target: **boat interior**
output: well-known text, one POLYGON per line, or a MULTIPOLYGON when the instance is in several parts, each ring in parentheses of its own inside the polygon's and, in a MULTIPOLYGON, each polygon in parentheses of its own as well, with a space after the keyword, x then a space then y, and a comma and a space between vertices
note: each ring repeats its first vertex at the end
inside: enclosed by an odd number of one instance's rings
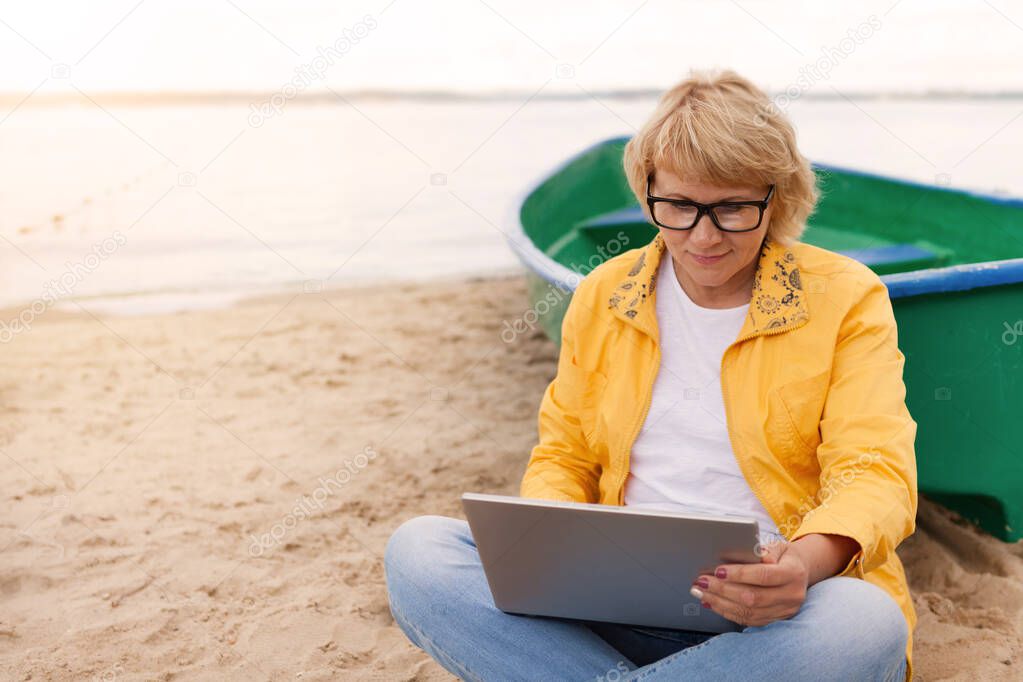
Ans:
MULTIPOLYGON (((822 196, 801 240, 855 258, 881 275, 916 271, 947 266, 1023 257, 1023 201, 976 194, 937 185, 926 185, 829 166, 815 165, 822 196)), ((648 222, 627 185, 620 163, 625 139, 617 139, 586 151, 535 189, 522 206, 522 225, 528 235, 549 257, 566 266, 588 263, 599 249, 626 234, 630 249, 650 241, 657 229, 648 222)))

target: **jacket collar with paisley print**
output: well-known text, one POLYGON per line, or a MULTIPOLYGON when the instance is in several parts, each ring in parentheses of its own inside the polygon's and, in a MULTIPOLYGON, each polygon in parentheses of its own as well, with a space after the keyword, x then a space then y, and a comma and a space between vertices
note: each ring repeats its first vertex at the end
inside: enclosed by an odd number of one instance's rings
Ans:
MULTIPOLYGON (((809 314, 801 284, 797 257, 790 249, 767 237, 761 246, 748 315, 739 334, 740 339, 767 333, 776 333, 797 328, 808 322, 809 314)), ((667 249, 662 235, 658 233, 654 239, 640 251, 626 276, 615 288, 609 300, 609 308, 622 320, 637 327, 654 338, 658 337, 654 296, 658 270, 667 249)))

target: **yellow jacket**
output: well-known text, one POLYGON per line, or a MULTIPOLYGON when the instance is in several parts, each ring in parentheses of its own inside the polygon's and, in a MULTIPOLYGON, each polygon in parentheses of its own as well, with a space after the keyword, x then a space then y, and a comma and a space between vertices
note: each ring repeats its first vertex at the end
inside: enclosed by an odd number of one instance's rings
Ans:
MULTIPOLYGON (((917 426, 905 406, 904 357, 897 345, 897 329, 886 287, 869 268, 850 258, 801 242, 788 247, 766 240, 761 250, 749 311, 737 340, 726 349, 721 364, 721 385, 731 446, 744 476, 782 534, 791 541, 810 533, 837 534, 855 539, 861 548, 841 574, 872 581, 890 594, 901 607, 909 627, 907 680, 911 679, 912 632, 917 619, 896 547, 915 530, 917 496, 914 442, 917 426)), ((564 317, 557 375, 545 391, 539 413, 539 442, 532 451, 519 492, 525 497, 622 505, 631 448, 644 421, 661 359, 654 299, 657 269, 667 249, 659 234, 648 245, 625 252, 598 266, 580 282, 564 317)))

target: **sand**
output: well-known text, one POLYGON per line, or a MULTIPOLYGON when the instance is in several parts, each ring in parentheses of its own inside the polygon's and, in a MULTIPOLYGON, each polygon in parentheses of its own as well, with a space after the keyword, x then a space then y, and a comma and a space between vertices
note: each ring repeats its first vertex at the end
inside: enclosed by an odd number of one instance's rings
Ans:
MULTIPOLYGON (((536 434, 536 408, 555 367, 555 348, 538 330, 505 342, 501 330, 527 310, 524 280, 517 276, 280 295, 243 303, 229 309, 125 318, 49 312, 1 348, 4 372, 0 376, 0 672, 0 677, 17 680, 334 679, 441 680, 451 677, 403 638, 388 612, 381 555, 390 532, 405 519, 428 512, 460 516, 458 496, 464 490, 514 493, 536 434)), ((917 534, 901 547, 919 612, 916 665, 920 680, 1023 678, 1023 549, 983 535, 924 500, 917 534)))

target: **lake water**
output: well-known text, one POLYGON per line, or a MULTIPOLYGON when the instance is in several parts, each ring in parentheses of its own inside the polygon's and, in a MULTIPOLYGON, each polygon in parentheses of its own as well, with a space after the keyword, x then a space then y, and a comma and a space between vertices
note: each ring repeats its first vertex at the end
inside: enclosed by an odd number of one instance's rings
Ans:
MULTIPOLYGON (((257 116, 242 98, 198 103, 25 105, 0 124, 0 206, 0 305, 18 305, 44 296, 62 281, 61 296, 73 296, 93 309, 140 312, 222 304, 244 295, 287 288, 332 286, 347 283, 512 271, 518 267, 503 238, 512 207, 529 184, 569 156, 600 139, 635 132, 656 103, 653 97, 580 97, 417 100, 361 97, 348 104, 323 98, 294 100, 269 117, 257 116)), ((1023 99, 797 99, 790 108, 804 153, 814 160, 918 180, 1023 197, 1023 99)))

